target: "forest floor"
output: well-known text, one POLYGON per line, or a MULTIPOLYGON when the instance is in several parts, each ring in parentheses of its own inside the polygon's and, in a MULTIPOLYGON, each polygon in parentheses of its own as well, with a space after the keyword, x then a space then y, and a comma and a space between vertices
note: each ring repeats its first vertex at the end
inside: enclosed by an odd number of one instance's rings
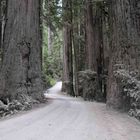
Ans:
POLYGON ((0 140, 140 140, 140 123, 134 118, 129 117, 127 114, 111 110, 107 110, 105 104, 100 103, 83 101, 83 99, 79 98, 73 98, 64 94, 60 92, 61 82, 58 82, 53 88, 49 89, 49 92, 45 94, 48 99, 48 104, 44 106, 25 113, 22 113, 7 119, 1 120, 0 123, 0 140))

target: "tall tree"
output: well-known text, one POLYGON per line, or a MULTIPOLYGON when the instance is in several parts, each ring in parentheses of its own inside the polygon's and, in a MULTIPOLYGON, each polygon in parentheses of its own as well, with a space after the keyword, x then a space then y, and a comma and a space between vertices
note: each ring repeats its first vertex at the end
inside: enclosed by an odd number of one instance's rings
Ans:
POLYGON ((110 18, 110 28, 112 36, 111 47, 111 55, 109 67, 108 88, 107 103, 109 106, 113 106, 115 108, 123 108, 126 103, 127 103, 127 99, 125 95, 123 94, 122 93, 118 80, 115 75, 115 72, 118 72, 122 70, 122 69, 126 71, 133 71, 137 70, 139 73, 140 69, 140 47, 139 49, 140 43, 140 39, 139 41, 140 35, 140 2, 136 0, 131 1, 127 0, 122 0, 118 1, 114 0, 110 0, 110 12, 109 10, 110 18))
POLYGON ((79 87, 78 71, 78 62, 79 56, 78 58, 79 54, 79 6, 80 8, 79 3, 78 1, 72 1, 72 5, 73 9, 72 8, 73 16, 73 35, 72 33, 73 37, 73 63, 74 61, 73 70, 74 68, 73 72, 75 73, 73 73, 74 77, 73 75, 74 81, 74 87, 75 95, 78 96, 79 94, 79 90, 78 85, 79 87))
POLYGON ((55 16, 53 15, 54 11, 55 7, 54 9, 54 4, 53 0, 46 0, 45 3, 47 14, 47 19, 48 33, 48 54, 51 55, 52 47, 52 16, 55 16))
POLYGON ((103 59, 102 64, 103 68, 102 69, 103 77, 102 81, 103 85, 103 95, 104 99, 106 99, 107 91, 107 79, 108 73, 109 59, 110 55, 109 57, 110 52, 109 39, 111 37, 108 37, 112 34, 109 34, 109 23, 108 8, 108 3, 106 2, 104 2, 102 6, 102 23, 103 21, 102 28, 103 44, 103 57, 102 55, 103 59))
POLYGON ((48 26, 48 54, 51 55, 53 45, 52 42, 52 36, 53 34, 51 30, 50 26, 48 26))
POLYGON ((86 0, 85 3, 86 7, 85 9, 86 25, 86 49, 87 55, 86 53, 87 61, 87 68, 93 70, 95 70, 95 72, 97 67, 96 62, 96 52, 94 42, 94 31, 93 27, 94 29, 93 18, 93 2, 90 0, 86 0))
POLYGON ((98 97, 103 98, 103 82, 104 66, 104 54, 103 37, 103 11, 104 7, 103 6, 103 2, 101 1, 96 1, 94 4, 94 28, 93 26, 94 34, 94 53, 96 53, 96 56, 94 58, 96 62, 95 68, 94 68, 97 74, 97 82, 99 93, 98 97))
POLYGON ((6 98, 10 99, 10 100, 24 97, 25 95, 30 96, 35 99, 41 101, 43 100, 42 88, 41 73, 41 45, 40 22, 40 0, 7 0, 7 13, 6 17, 7 21, 6 22, 4 38, 4 47, 3 56, 2 67, 0 75, 0 99, 3 100, 6 98))
POLYGON ((72 1, 70 0, 63 0, 63 29, 64 45, 64 53, 63 58, 64 62, 63 71, 63 81, 62 90, 67 92, 69 94, 73 96, 74 95, 73 84, 73 62, 72 45, 72 1))
POLYGON ((0 3, 0 64, 2 60, 2 51, 3 37, 4 32, 5 20, 5 14, 6 4, 6 0, 1 0, 0 3))
POLYGON ((103 2, 101 1, 94 1, 86 0, 86 20, 86 42, 87 56, 86 54, 87 60, 87 68, 91 70, 96 72, 97 74, 96 82, 98 93, 96 93, 96 99, 101 100, 102 97, 103 99, 103 80, 102 76, 103 74, 104 56, 103 39, 103 2))
POLYGON ((0 0, 0 49, 1 47, 2 35, 2 2, 0 0))

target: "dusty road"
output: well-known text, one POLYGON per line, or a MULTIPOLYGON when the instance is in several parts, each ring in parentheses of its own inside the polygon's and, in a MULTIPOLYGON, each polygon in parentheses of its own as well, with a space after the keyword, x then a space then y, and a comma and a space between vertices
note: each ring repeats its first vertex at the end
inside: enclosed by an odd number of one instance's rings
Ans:
POLYGON ((49 99, 49 104, 44 107, 33 110, 24 114, 15 116, 9 119, 4 120, 0 121, 0 140, 140 140, 140 123, 136 120, 124 114, 113 111, 107 110, 104 104, 88 102, 84 102, 82 99, 69 97, 60 93, 61 83, 57 83, 52 89, 50 89, 48 94, 46 95, 49 99))

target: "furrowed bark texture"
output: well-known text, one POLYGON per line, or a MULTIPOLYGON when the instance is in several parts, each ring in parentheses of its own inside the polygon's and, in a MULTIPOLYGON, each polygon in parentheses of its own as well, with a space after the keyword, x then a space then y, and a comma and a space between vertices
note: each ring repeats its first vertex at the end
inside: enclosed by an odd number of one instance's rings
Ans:
POLYGON ((122 0, 118 1, 114 0, 110 0, 110 21, 112 37, 111 48, 111 58, 109 68, 108 90, 107 101, 107 105, 119 109, 125 106, 126 102, 127 102, 119 87, 119 85, 116 78, 114 74, 114 71, 118 71, 120 69, 124 69, 130 71, 136 71, 140 72, 140 21, 140 1, 136 0, 122 0))
POLYGON ((62 91, 66 91, 69 94, 73 96, 74 96, 73 85, 73 63, 72 46, 72 12, 71 10, 72 6, 72 2, 69 0, 63 0, 63 23, 64 21, 63 30, 64 43, 63 58, 64 62, 63 71, 63 80, 62 91))
POLYGON ((94 11, 94 46, 95 50, 94 50, 96 55, 94 59, 96 60, 95 70, 97 74, 97 79, 98 93, 97 98, 100 98, 101 101, 103 98, 103 78, 104 70, 103 72, 104 66, 104 54, 103 37, 103 2, 95 2, 94 11))
POLYGON ((2 37, 2 2, 0 0, 0 49, 1 51, 1 47, 2 37))
POLYGON ((103 19, 102 23, 103 22, 102 26, 103 38, 103 67, 102 71, 104 76, 103 79, 103 96, 106 101, 107 91, 107 83, 108 69, 109 65, 110 53, 109 38, 109 24, 108 11, 108 7, 107 5, 103 5, 104 7, 104 12, 102 13, 103 15, 103 19))
POLYGON ((24 95, 25 94, 31 96, 35 99, 42 101, 43 97, 42 91, 41 70, 41 56, 40 23, 40 16, 39 7, 40 1, 38 0, 8 0, 7 3, 7 15, 6 20, 7 18, 6 24, 4 38, 3 58, 2 67, 0 75, 0 97, 1 99, 8 98, 12 100, 18 98, 18 96, 24 95))
MULTIPOLYGON (((102 75, 104 74, 103 72, 104 62, 104 58, 103 37, 103 15, 102 10, 103 6, 103 2, 93 2, 89 0, 86 0, 86 42, 87 56, 86 54, 87 60, 87 69, 89 69, 96 72, 97 73, 96 82, 97 83, 96 86, 97 93, 96 91, 96 95, 95 99, 100 101, 103 100, 103 96, 104 96, 102 92, 104 92, 103 89, 103 80, 102 75)), ((95 84, 95 81, 94 82, 95 84)))
POLYGON ((5 14, 6 4, 6 0, 1 0, 0 3, 0 66, 1 64, 2 59, 2 55, 3 49, 2 51, 3 41, 4 27, 5 25, 5 14))
POLYGON ((93 4, 90 0, 86 0, 85 4, 86 4, 85 12, 86 20, 86 54, 87 52, 86 57, 87 63, 86 65, 87 69, 94 70, 96 70, 96 55, 94 43, 94 31, 93 26, 94 28, 93 19, 93 4))

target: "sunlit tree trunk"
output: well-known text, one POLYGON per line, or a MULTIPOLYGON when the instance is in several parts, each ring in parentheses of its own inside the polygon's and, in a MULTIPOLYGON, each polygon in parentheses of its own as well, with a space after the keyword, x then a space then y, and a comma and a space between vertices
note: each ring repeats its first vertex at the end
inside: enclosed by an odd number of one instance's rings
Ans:
POLYGON ((52 51, 53 44, 52 43, 52 32, 50 26, 48 24, 48 54, 51 55, 52 51))

